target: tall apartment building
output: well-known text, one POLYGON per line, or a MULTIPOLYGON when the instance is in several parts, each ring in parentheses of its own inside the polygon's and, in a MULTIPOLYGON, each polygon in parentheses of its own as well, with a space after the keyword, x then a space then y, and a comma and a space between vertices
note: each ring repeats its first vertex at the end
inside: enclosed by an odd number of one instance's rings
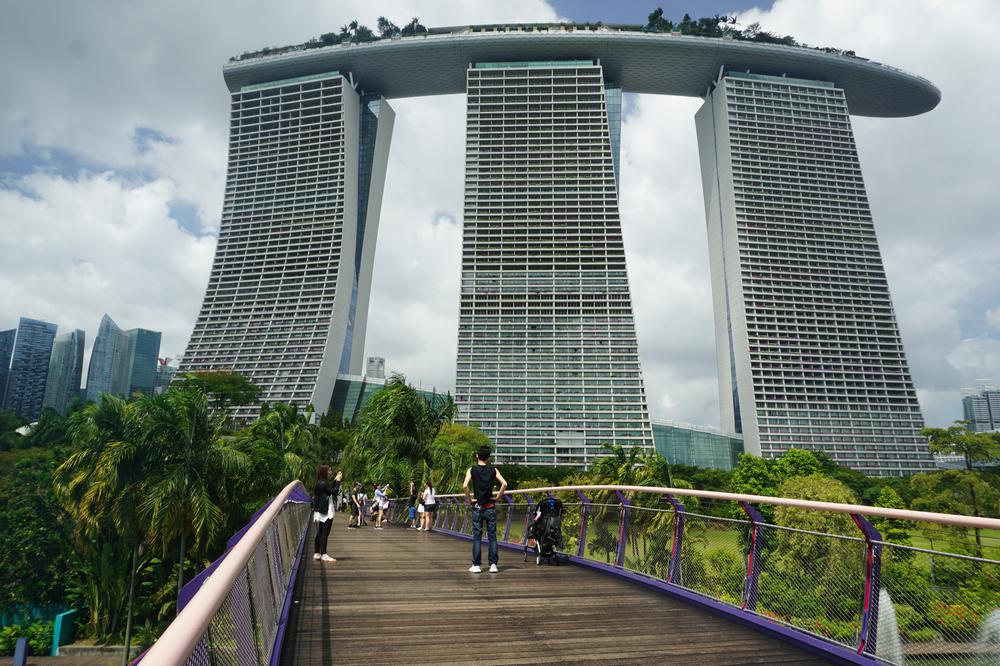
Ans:
POLYGON ((601 454, 604 443, 651 447, 652 439, 637 345, 618 208, 617 170, 621 96, 618 88, 607 89, 601 64, 585 61, 475 63, 467 71, 467 117, 465 194, 456 398, 463 419, 476 423, 495 442, 498 461, 532 464, 585 464, 601 454))
POLYGON ((969 422, 969 428, 975 432, 985 432, 1000 431, 1000 390, 987 382, 983 382, 974 389, 967 389, 964 393, 962 401, 963 405, 963 419, 969 422))
POLYGON ((712 85, 696 118, 708 227, 723 428, 743 434, 746 451, 772 458, 793 447, 823 451, 839 462, 871 475, 899 475, 933 469, 932 459, 920 431, 923 423, 894 313, 853 136, 844 90, 829 82, 728 72, 712 85))
POLYGON ((130 397, 136 393, 153 394, 156 383, 157 361, 162 333, 139 328, 123 331, 106 313, 102 318, 92 352, 88 371, 86 395, 88 400, 98 401, 102 393, 130 397))
MULTIPOLYGON (((186 371, 226 369, 238 372, 262 388, 262 400, 313 404, 320 413, 327 411, 338 370, 361 374, 369 291, 387 157, 394 113, 383 97, 358 93, 351 79, 331 71, 238 86, 232 93, 228 171, 219 240, 205 298, 180 369, 186 371)), ((235 418, 247 419, 257 415, 256 406, 236 409, 235 418)))
POLYGON ((0 331, 0 408, 4 404, 4 400, 10 364, 16 336, 16 329, 8 329, 10 330, 0 331))
POLYGON ((22 317, 19 322, 7 384, 4 408, 30 421, 36 421, 41 412, 49 366, 50 357, 57 328, 56 324, 22 317))
POLYGON ((77 329, 71 332, 56 336, 52 347, 43 399, 43 408, 50 408, 65 416, 74 401, 80 397, 80 393, 85 345, 85 331, 77 329))

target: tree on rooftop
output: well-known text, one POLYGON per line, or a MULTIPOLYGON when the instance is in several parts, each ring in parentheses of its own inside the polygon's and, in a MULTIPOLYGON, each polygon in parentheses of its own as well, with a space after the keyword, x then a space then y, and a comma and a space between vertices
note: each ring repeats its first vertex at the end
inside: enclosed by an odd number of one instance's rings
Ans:
POLYGON ((377 18, 377 29, 381 38, 389 38, 400 33, 400 28, 383 16, 377 18))
POLYGON ((412 36, 416 34, 427 32, 427 28, 419 23, 419 17, 414 17, 407 25, 403 27, 401 32, 403 36, 412 36))

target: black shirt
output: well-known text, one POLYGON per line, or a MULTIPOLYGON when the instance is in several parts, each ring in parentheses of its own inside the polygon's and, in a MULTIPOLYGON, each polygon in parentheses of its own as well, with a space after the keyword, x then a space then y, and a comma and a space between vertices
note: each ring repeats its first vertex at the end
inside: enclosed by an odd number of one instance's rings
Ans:
POLYGON ((493 488, 496 481, 496 469, 491 465, 476 465, 471 468, 471 472, 473 484, 473 495, 476 503, 483 506, 493 502, 493 488))

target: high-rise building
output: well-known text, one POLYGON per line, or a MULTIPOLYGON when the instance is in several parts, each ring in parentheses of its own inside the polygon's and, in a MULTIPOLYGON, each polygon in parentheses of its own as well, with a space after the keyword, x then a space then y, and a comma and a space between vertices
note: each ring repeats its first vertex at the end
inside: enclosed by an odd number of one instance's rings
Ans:
POLYGON ((989 432, 1000 431, 1000 391, 987 380, 982 380, 975 389, 965 389, 963 397, 963 419, 969 422, 968 428, 975 432, 989 432))
MULTIPOLYGON (((182 370, 236 370, 264 388, 264 399, 310 403, 321 413, 328 410, 337 372, 357 377, 362 370, 372 256, 393 115, 384 98, 467 93, 465 199, 456 392, 462 418, 479 423, 498 444, 498 459, 540 464, 588 462, 607 443, 646 447, 652 444, 617 207, 622 92, 698 96, 707 101, 697 118, 708 216, 725 430, 743 435, 747 451, 773 457, 793 445, 822 450, 866 473, 890 475, 929 469, 930 458, 919 432, 921 419, 885 282, 848 116, 901 117, 926 113, 940 102, 940 92, 927 79, 847 54, 737 40, 654 34, 603 25, 514 24, 430 28, 426 34, 325 47, 319 42, 240 55, 222 69, 232 100, 228 175, 217 256, 182 370)), ((249 419, 257 410, 243 407, 235 416, 249 419)))
POLYGON ((41 412, 49 366, 50 357, 57 328, 56 324, 22 317, 19 322, 7 384, 4 408, 17 414, 30 421, 36 421, 41 412))
POLYGON ((159 358, 156 370, 156 379, 153 394, 161 394, 167 390, 175 375, 178 367, 176 362, 169 358, 159 358))
POLYGON ((696 117, 708 227, 723 428, 743 434, 745 451, 771 458, 793 447, 823 451, 840 463, 872 475, 899 475, 934 469, 925 438, 920 433, 923 422, 892 305, 852 131, 845 91, 831 82, 729 72, 713 83, 696 117))
POLYGON ((606 83, 602 65, 589 60, 477 63, 467 70, 466 176, 456 397, 463 419, 476 423, 495 443, 499 462, 582 465, 603 454, 604 444, 652 447, 652 436, 640 366, 618 207, 617 172, 621 90, 606 83))
POLYGON ((381 357, 368 357, 365 375, 366 377, 374 379, 385 379, 385 358, 381 357))
POLYGON ((146 395, 152 395, 156 386, 158 357, 161 340, 161 332, 138 328, 125 331, 128 341, 124 365, 126 395, 130 397, 138 393, 146 395))
POLYGON ((43 408, 50 408, 65 416, 74 401, 79 398, 80 393, 85 343, 85 331, 77 329, 71 332, 56 336, 52 348, 43 400, 43 408))
POLYGON ((4 406, 4 400, 10 364, 16 336, 16 329, 8 329, 10 330, 0 331, 0 407, 4 406))
MULTIPOLYGON (((327 411, 338 371, 361 374, 371 276, 388 150, 395 113, 381 95, 358 93, 352 80, 333 70, 288 78, 280 74, 261 82, 233 87, 227 184, 217 250, 204 301, 181 366, 182 371, 226 369, 239 372, 262 388, 261 400, 313 404, 320 413, 327 411)), ((253 418, 256 406, 236 409, 236 418, 253 418)))
POLYGON ((88 371, 86 396, 88 400, 98 401, 102 393, 130 397, 137 393, 152 394, 156 383, 157 361, 162 333, 139 328, 123 331, 106 313, 102 318, 92 352, 88 371))
POLYGON ((87 376, 86 399, 90 401, 99 401, 102 393, 113 395, 125 395, 127 389, 124 362, 128 347, 128 337, 106 313, 101 320, 90 358, 87 376))

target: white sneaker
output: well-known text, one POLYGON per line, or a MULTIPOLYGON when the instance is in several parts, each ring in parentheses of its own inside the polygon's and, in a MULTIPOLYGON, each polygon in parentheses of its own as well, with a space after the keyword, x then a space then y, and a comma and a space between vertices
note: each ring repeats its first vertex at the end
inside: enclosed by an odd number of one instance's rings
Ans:
POLYGON ((321 558, 321 554, 317 553, 315 553, 313 557, 314 560, 320 560, 321 558))
POLYGON ((481 573, 482 569, 479 565, 472 565, 469 569, 468 571, 472 573, 481 573))
POLYGON ((326 554, 323 554, 320 559, 325 562, 336 562, 336 559, 326 554))
POLYGON ((491 564, 489 568, 489 573, 496 573, 498 572, 498 568, 496 564, 491 564))

